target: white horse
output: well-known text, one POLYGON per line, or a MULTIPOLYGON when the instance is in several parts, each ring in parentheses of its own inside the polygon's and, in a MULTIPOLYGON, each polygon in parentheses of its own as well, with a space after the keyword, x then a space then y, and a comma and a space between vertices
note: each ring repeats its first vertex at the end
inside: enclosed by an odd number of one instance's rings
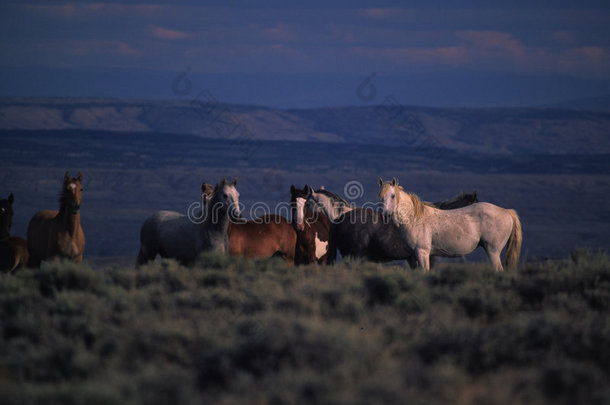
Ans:
POLYGON ((419 266, 428 271, 430 267, 429 261, 430 255, 452 257, 466 255, 482 245, 495 271, 504 270, 499 255, 506 245, 505 261, 506 267, 515 267, 519 259, 522 240, 521 223, 515 210, 502 208, 492 204, 482 202, 452 210, 442 210, 423 204, 417 196, 403 191, 395 178, 390 182, 385 182, 379 177, 380 191, 378 197, 383 203, 384 214, 391 215, 393 221, 400 229, 405 242, 415 252, 419 266))
POLYGON ((239 194, 236 188, 237 178, 232 182, 227 182, 224 177, 220 184, 216 184, 211 197, 206 184, 202 185, 203 197, 203 204, 201 217, 194 218, 172 211, 158 211, 146 220, 142 225, 140 234, 141 246, 137 259, 136 267, 155 259, 157 254, 165 258, 174 258, 184 265, 192 263, 201 252, 212 250, 228 253, 229 243, 227 231, 230 220, 240 218, 239 203, 239 194))

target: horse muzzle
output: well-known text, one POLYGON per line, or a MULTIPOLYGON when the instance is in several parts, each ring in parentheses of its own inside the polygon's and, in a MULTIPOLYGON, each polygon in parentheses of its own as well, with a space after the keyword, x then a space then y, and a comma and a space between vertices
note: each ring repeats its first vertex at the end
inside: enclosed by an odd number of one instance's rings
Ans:
POLYGON ((80 206, 82 205, 79 204, 74 204, 72 207, 72 212, 74 215, 78 214, 80 210, 80 206))
POLYGON ((232 221, 237 222, 241 220, 242 218, 241 212, 238 210, 233 208, 229 210, 229 217, 231 220, 232 221))

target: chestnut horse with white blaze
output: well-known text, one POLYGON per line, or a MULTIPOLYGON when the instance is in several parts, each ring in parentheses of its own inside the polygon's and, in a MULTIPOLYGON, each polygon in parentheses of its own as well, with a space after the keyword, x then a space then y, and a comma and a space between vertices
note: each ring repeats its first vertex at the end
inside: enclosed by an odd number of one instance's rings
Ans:
POLYGON ((71 177, 67 171, 65 174, 59 202, 60 206, 59 210, 41 210, 31 218, 28 228, 28 246, 30 257, 28 267, 39 267, 41 261, 56 257, 67 258, 78 263, 82 262, 85 248, 85 237, 81 225, 80 210, 82 199, 82 175, 79 171, 77 178, 71 177))
POLYGON ((328 253, 330 221, 325 213, 320 209, 315 209, 313 200, 309 199, 310 192, 307 184, 303 189, 299 189, 291 185, 290 191, 291 195, 292 223, 297 232, 297 238, 295 252, 295 264, 307 264, 311 263, 326 264, 328 253))

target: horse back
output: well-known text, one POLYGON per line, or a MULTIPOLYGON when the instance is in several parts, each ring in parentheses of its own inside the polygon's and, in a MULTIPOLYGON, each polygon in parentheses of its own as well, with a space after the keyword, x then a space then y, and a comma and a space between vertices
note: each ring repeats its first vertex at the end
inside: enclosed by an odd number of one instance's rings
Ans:
POLYGON ((296 232, 286 218, 272 213, 256 219, 241 223, 230 223, 228 231, 229 241, 229 254, 244 256, 249 258, 260 257, 270 257, 274 254, 279 251, 283 252, 290 261, 294 259, 294 253, 297 237, 296 232))
POLYGON ((27 242, 30 254, 42 259, 51 254, 50 249, 50 236, 54 226, 54 220, 60 211, 54 210, 41 210, 33 216, 30 220, 27 231, 27 242))
POLYGON ((393 222, 385 220, 381 212, 368 208, 357 208, 341 216, 331 228, 331 238, 343 256, 359 257, 378 262, 407 259, 414 253, 407 249, 402 241, 400 230, 393 222))

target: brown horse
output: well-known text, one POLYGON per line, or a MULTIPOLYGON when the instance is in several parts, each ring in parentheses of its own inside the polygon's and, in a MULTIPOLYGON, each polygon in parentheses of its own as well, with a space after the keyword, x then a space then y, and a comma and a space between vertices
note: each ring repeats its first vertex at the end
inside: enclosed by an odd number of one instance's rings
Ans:
POLYGON ((80 209, 82 198, 82 175, 79 171, 77 178, 71 178, 66 171, 59 202, 60 206, 59 210, 43 210, 34 215, 30 221, 28 228, 28 246, 30 254, 29 267, 39 267, 42 260, 46 260, 56 256, 71 259, 78 263, 82 262, 85 245, 85 239, 80 220, 80 209))
POLYGON ((12 192, 7 199, 0 200, 0 271, 5 272, 13 272, 16 268, 26 266, 29 258, 27 243, 23 238, 10 236, 10 229, 12 225, 13 209, 14 197, 12 192))
POLYGON ((297 232, 297 239, 295 251, 295 264, 307 264, 311 263, 326 264, 328 253, 328 246, 330 226, 330 222, 327 216, 320 210, 314 210, 308 203, 308 199, 309 189, 307 185, 302 189, 298 189, 292 185, 290 189, 293 224, 297 232))
POLYGON ((248 258, 260 258, 281 257, 285 259, 290 265, 294 264, 297 235, 291 224, 284 217, 273 214, 268 214, 253 220, 242 222, 233 222, 229 224, 228 232, 229 240, 229 254, 236 255, 248 258))

